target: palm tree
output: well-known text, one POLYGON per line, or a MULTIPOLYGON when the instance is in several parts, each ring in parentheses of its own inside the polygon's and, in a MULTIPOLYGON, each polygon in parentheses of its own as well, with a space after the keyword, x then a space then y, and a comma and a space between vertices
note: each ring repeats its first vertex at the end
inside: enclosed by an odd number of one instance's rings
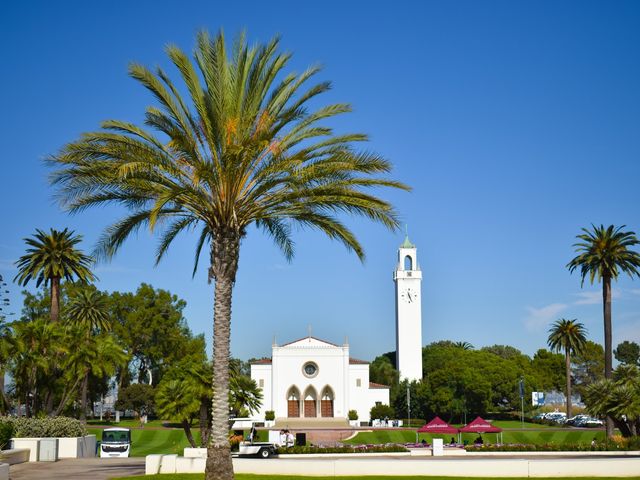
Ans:
POLYGON ((170 420, 175 419, 179 420, 185 432, 187 439, 192 447, 197 447, 196 443, 191 430, 191 421, 198 416, 200 409, 200 399, 195 390, 197 388, 192 379, 186 377, 178 379, 163 379, 157 388, 155 399, 157 412, 162 418, 170 420))
POLYGON ((473 350, 474 346, 469 342, 465 341, 458 341, 453 344, 454 345, 456 349, 457 348, 464 350, 473 350))
POLYGON ((566 414, 568 418, 572 416, 571 391, 571 354, 578 354, 582 352, 586 342, 586 330, 583 324, 574 319, 570 320, 564 319, 558 319, 549 330, 548 344, 551 349, 559 352, 563 350, 565 354, 567 410, 566 414))
POLYGON ((12 325, 4 321, 4 319, 0 317, 0 414, 5 414, 8 409, 9 405, 5 390, 5 373, 9 362, 13 355, 13 349, 15 342, 12 325))
POLYGON ((36 278, 36 288, 44 282, 44 286, 50 285, 51 307, 50 316, 52 322, 56 322, 59 318, 60 302, 60 282, 63 278, 70 282, 74 277, 83 282, 93 281, 95 278, 90 269, 93 260, 75 247, 83 238, 66 228, 61 231, 51 229, 49 235, 38 229, 33 237, 24 239, 28 246, 27 253, 16 262, 19 272, 14 281, 23 286, 27 285, 32 278, 36 278))
POLYGON ((58 168, 51 181, 59 187, 64 207, 73 212, 107 204, 122 204, 131 214, 105 230, 95 251, 98 256, 109 259, 132 233, 145 225, 152 229, 163 228, 155 260, 160 261, 178 234, 199 228, 194 269, 204 245, 209 247, 208 281, 214 281, 214 395, 206 474, 206 479, 232 479, 233 474, 228 437, 229 346, 232 292, 237 272, 241 241, 253 225, 271 237, 289 260, 295 252, 291 234, 293 225, 318 229, 364 259, 363 247, 342 221, 343 214, 363 216, 394 230, 399 224, 392 205, 373 194, 381 187, 409 188, 383 176, 391 171, 391 164, 376 154, 356 150, 355 145, 368 139, 362 134, 336 134, 322 121, 351 110, 348 104, 333 104, 311 111, 310 101, 330 88, 328 81, 306 88, 305 84, 320 70, 315 66, 299 74, 283 72, 292 55, 278 52, 278 38, 260 46, 248 46, 244 34, 237 39, 229 56, 223 32, 212 38, 203 31, 197 37, 193 63, 177 46, 167 46, 167 54, 179 71, 183 85, 177 86, 160 67, 154 72, 139 64, 130 65, 130 75, 150 91, 160 105, 147 108, 144 127, 116 120, 102 123, 103 130, 86 134, 61 149, 50 161, 58 168))
MULTIPOLYGON (((591 285, 597 277, 597 281, 602 281, 604 332, 605 367, 605 378, 612 378, 612 332, 611 309, 611 279, 617 279, 620 271, 626 273, 632 278, 640 275, 640 254, 629 248, 640 243, 636 237, 635 232, 622 230, 626 225, 618 227, 611 225, 606 228, 601 224, 598 228, 593 224, 591 230, 583 228, 583 233, 576 237, 581 241, 573 245, 579 254, 568 263, 567 267, 572 274, 576 269, 580 270, 582 286, 588 275, 591 285)), ((610 438, 613 434, 613 420, 607 416, 607 434, 610 438)))
MULTIPOLYGON (((106 331, 110 330, 110 321, 106 296, 100 292, 93 286, 87 286, 80 289, 71 294, 65 314, 67 321, 81 328, 85 333, 85 337, 88 341, 93 336, 106 331)), ((86 424, 86 414, 88 385, 90 369, 86 368, 81 390, 81 405, 80 420, 86 424)))

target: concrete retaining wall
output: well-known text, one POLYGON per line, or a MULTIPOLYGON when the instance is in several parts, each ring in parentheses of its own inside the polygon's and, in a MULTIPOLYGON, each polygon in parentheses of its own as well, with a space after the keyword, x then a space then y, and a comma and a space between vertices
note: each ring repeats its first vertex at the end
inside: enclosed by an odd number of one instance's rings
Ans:
MULTIPOLYGON (((96 451, 96 435, 88 435, 83 437, 58 437, 58 458, 90 458, 95 457, 96 451)), ((39 455, 40 438, 12 438, 11 440, 13 449, 27 449, 30 451, 28 461, 33 462, 38 461, 39 455)))
POLYGON ((4 463, 0 463, 0 480, 9 480, 9 464, 4 463))
MULTIPOLYGON (((316 455, 315 458, 276 458, 270 459, 246 458, 233 458, 233 464, 235 473, 277 475, 298 475, 324 477, 366 475, 476 477, 628 477, 638 476, 640 472, 640 457, 621 457, 601 456, 591 457, 587 453, 577 458, 478 458, 460 457, 456 459, 404 458, 373 457, 368 454, 350 458, 340 458, 316 455)), ((206 458, 177 457, 176 455, 149 455, 146 459, 146 474, 167 473, 204 473, 206 458)))

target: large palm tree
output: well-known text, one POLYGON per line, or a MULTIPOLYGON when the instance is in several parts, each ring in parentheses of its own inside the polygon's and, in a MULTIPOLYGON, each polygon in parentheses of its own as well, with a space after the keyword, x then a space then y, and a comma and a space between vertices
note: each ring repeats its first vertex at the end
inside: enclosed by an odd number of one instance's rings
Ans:
MULTIPOLYGON (((615 227, 613 224, 608 227, 592 225, 591 231, 583 227, 583 233, 576 236, 580 241, 574 245, 578 254, 566 265, 570 272, 580 269, 582 286, 588 276, 591 284, 597 279, 602 283, 604 331, 605 369, 605 378, 612 378, 612 336, 611 303, 612 298, 611 287, 611 280, 618 278, 620 272, 627 273, 631 278, 640 276, 640 254, 630 248, 640 243, 633 231, 622 231, 626 226, 615 227)), ((607 436, 613 435, 613 421, 607 416, 607 436)))
MULTIPOLYGON (((93 286, 87 286, 77 290, 71 294, 69 300, 65 313, 67 321, 79 327, 84 331, 86 340, 89 341, 91 337, 100 333, 110 330, 110 321, 106 296, 100 292, 93 286)), ((88 385, 90 369, 85 368, 81 391, 81 403, 80 420, 86 424, 86 414, 88 385)))
POLYGON ((50 286, 51 305, 50 316, 52 322, 56 322, 59 318, 60 302, 60 282, 63 278, 68 281, 76 278, 84 283, 95 279, 90 269, 93 260, 75 247, 83 238, 66 228, 62 231, 51 229, 49 234, 37 229, 33 237, 24 239, 28 246, 27 253, 16 262, 19 272, 14 280, 23 286, 27 285, 31 279, 35 279, 37 288, 43 283, 50 286))
POLYGON ((156 254, 156 262, 162 258, 178 234, 198 228, 194 273, 203 247, 209 247, 209 282, 214 281, 214 399, 212 403, 212 426, 206 470, 207 479, 232 479, 233 473, 228 440, 230 329, 232 291, 237 272, 241 240, 253 225, 271 237, 289 260, 295 252, 291 234, 293 225, 318 229, 364 258, 362 246, 342 221, 344 215, 361 215, 394 230, 398 222, 392 206, 375 195, 380 187, 408 188, 383 176, 391 170, 391 164, 376 154, 356 150, 355 145, 367 139, 363 134, 336 134, 322 121, 351 110, 348 104, 332 104, 312 111, 310 101, 331 88, 327 81, 307 87, 307 83, 320 69, 314 66, 301 73, 283 73, 292 55, 278 52, 278 38, 264 45, 249 46, 242 34, 229 53, 223 32, 212 38, 204 31, 198 35, 193 60, 176 46, 167 46, 167 55, 180 72, 181 85, 175 84, 161 68, 152 71, 138 63, 130 65, 130 75, 151 91, 159 105, 147 108, 144 127, 116 120, 104 122, 100 131, 85 134, 78 140, 65 146, 51 161, 57 169, 51 181, 59 187, 64 206, 72 212, 106 204, 120 204, 129 209, 129 215, 105 230, 95 252, 102 257, 111 257, 126 239, 142 226, 163 230, 156 254))
POLYGON ((581 353, 586 343, 586 330, 583 324, 574 319, 570 320, 564 319, 560 319, 555 322, 549 330, 548 343, 549 347, 557 352, 564 351, 565 355, 566 379, 566 393, 567 417, 572 417, 571 388, 571 355, 581 353))

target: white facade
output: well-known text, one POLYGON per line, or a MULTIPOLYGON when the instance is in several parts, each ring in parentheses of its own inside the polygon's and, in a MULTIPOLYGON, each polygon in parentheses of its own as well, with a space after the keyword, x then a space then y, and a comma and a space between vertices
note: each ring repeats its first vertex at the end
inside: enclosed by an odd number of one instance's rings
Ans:
POLYGON ((349 344, 339 346, 310 336, 281 346, 273 344, 271 359, 259 360, 251 365, 251 377, 263 391, 263 404, 257 415, 263 419, 266 411, 274 410, 276 418, 346 418, 349 410, 357 410, 359 421, 368 421, 370 409, 377 403, 389 405, 389 387, 375 384, 369 382, 369 363, 349 357, 349 344))
POLYGON ((396 367, 400 374, 400 379, 417 380, 422 380, 423 376, 422 363, 422 342, 421 289, 422 274, 417 261, 417 249, 406 237, 398 252, 398 263, 394 272, 394 276, 396 300, 396 367))

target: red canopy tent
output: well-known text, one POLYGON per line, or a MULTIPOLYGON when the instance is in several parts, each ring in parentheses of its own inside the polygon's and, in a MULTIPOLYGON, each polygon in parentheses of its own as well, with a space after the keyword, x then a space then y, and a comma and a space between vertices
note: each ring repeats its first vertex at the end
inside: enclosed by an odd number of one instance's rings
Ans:
POLYGON ((449 425, 447 422, 444 421, 437 416, 428 423, 418 429, 418 433, 435 433, 454 434, 458 434, 458 429, 449 425))
POLYGON ((501 428, 494 426, 480 417, 479 415, 478 417, 468 424, 460 429, 460 433, 498 433, 503 432, 501 428))

